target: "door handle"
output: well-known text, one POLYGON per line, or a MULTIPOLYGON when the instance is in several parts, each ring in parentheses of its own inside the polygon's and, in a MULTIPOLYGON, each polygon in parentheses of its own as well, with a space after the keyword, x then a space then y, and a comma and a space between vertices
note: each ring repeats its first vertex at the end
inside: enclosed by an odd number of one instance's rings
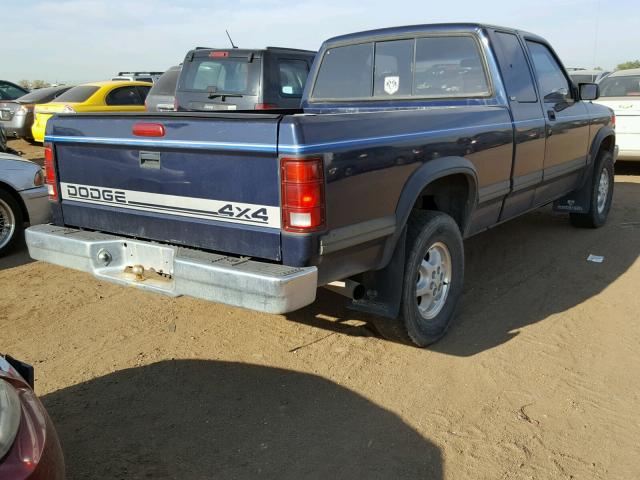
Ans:
POLYGON ((549 120, 554 121, 556 120, 556 116, 555 111, 551 110, 548 110, 547 112, 549 120))

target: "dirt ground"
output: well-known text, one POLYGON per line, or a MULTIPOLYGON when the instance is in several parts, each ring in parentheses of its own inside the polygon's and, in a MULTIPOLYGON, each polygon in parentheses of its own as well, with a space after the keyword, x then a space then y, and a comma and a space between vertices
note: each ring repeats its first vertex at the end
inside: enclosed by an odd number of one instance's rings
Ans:
MULTIPOLYGON (((0 262, 0 350, 36 365, 36 389, 59 429, 70 479, 341 478, 502 479, 639 479, 640 473, 640 167, 617 167, 614 204, 607 226, 598 230, 573 229, 565 216, 542 209, 468 240, 466 289, 456 322, 446 338, 426 351, 379 338, 362 315, 345 309, 343 298, 321 290, 316 304, 287 316, 268 315, 188 298, 172 299, 96 281, 85 274, 30 261, 23 248, 0 262), (588 254, 604 255, 604 263, 587 262, 588 254)), ((32 158, 42 158, 38 150, 19 145, 32 158)))

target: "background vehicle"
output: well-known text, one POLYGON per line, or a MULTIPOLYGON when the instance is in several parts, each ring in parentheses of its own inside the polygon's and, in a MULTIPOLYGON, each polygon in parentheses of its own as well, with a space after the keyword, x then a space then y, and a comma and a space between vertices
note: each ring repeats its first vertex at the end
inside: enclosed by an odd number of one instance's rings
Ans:
POLYGON ((619 150, 619 159, 626 161, 640 161, 640 69, 619 70, 600 81, 600 97, 598 103, 609 107, 614 110, 616 117, 616 139, 619 150))
POLYGON ((144 102, 152 84, 147 82, 113 81, 104 81, 84 84, 74 87, 56 98, 57 101, 35 107, 35 118, 32 128, 33 139, 38 142, 43 142, 45 129, 48 119, 56 113, 101 112, 129 112, 144 111, 144 102))
POLYGON ((22 235, 25 222, 34 225, 48 222, 50 218, 50 210, 47 198, 47 188, 44 183, 44 173, 38 165, 21 157, 7 153, 0 153, 0 256, 4 255, 22 235))
POLYGON ((4 128, 6 135, 10 137, 32 139, 31 129, 34 119, 34 107, 38 104, 48 103, 71 88, 73 86, 60 86, 38 89, 26 94, 13 101, 4 101, 0 102, 0 123, 4 128))
POLYGON ((117 76, 111 79, 114 81, 136 81, 149 82, 153 83, 165 72, 149 71, 146 72, 119 72, 117 76))
POLYGON ((177 111, 251 110, 256 109, 299 108, 304 87, 315 53, 311 51, 282 48, 268 47, 262 50, 197 48, 188 52, 184 60, 176 92, 177 111))
POLYGON ((29 91, 11 82, 0 80, 0 100, 14 100, 28 93, 29 91))
MULTIPOLYGON (((463 288, 464 266, 463 238, 551 202, 577 226, 598 227, 605 223, 612 200, 615 139, 611 109, 590 102, 598 96, 596 84, 573 85, 554 51, 544 39, 532 34, 475 23, 402 27, 346 35, 326 41, 314 62, 299 110, 226 112, 205 115, 180 112, 139 116, 58 116, 47 128, 47 156, 54 224, 28 228, 26 237, 31 257, 89 272, 104 280, 173 295, 183 294, 275 313, 289 312, 314 302, 317 286, 330 285, 354 299, 353 307, 380 315, 380 328, 387 334, 424 347, 446 333, 463 288)), ((246 64, 241 52, 235 63, 246 64)))
POLYGON ((33 368, 8 356, 0 355, 0 478, 10 480, 64 480, 65 476, 64 460, 58 437, 52 422, 42 404, 33 391, 33 383, 34 379, 33 368))
POLYGON ((175 92, 177 83, 181 70, 181 64, 170 68, 161 76, 157 80, 153 85, 148 94, 145 101, 146 110, 151 112, 166 111, 174 111, 175 92))
POLYGON ((569 75, 573 82, 577 85, 581 83, 597 83, 607 76, 611 73, 610 71, 598 70, 593 70, 578 68, 568 69, 569 75))

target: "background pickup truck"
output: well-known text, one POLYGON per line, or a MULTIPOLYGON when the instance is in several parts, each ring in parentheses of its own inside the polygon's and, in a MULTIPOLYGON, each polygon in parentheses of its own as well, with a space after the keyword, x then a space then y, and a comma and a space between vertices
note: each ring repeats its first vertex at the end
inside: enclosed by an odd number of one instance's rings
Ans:
POLYGON ((48 123, 45 143, 47 179, 55 222, 26 230, 31 257, 86 271, 102 279, 172 295, 187 295, 275 313, 289 312, 314 302, 317 286, 330 285, 352 296, 352 307, 372 313, 382 334, 424 346, 440 338, 448 328, 463 287, 464 265, 463 238, 553 201, 558 210, 568 211, 573 225, 595 227, 604 224, 612 201, 615 142, 613 111, 590 102, 599 95, 596 84, 573 85, 553 49, 539 36, 508 29, 474 24, 447 24, 381 29, 334 38, 324 43, 312 66, 299 111, 249 112, 58 115, 48 123))

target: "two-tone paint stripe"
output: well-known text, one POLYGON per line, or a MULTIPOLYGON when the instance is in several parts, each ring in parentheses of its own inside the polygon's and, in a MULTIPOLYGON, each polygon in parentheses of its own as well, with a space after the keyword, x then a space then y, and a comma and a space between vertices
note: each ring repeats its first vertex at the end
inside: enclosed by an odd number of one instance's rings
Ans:
MULTIPOLYGON (((85 136, 72 136, 50 135, 45 136, 45 142, 85 144, 111 145, 153 148, 180 148, 200 150, 215 150, 256 153, 282 154, 297 154, 316 153, 354 147, 370 147, 386 145, 390 142, 404 141, 433 138, 448 134, 489 129, 509 128, 513 125, 526 124, 545 121, 545 118, 517 121, 446 128, 423 131, 366 137, 326 142, 303 144, 288 144, 210 141, 126 138, 116 138, 85 136)), ((588 117, 564 117, 560 120, 589 120, 588 117)))

